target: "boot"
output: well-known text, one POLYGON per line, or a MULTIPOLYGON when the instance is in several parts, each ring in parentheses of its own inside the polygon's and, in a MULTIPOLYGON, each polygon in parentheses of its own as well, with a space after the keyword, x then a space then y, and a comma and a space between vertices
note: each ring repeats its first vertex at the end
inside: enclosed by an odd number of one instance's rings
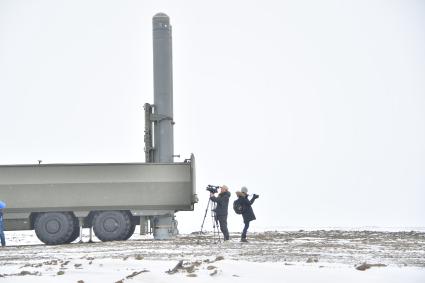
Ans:
POLYGON ((241 238, 240 242, 248 242, 246 238, 241 238))

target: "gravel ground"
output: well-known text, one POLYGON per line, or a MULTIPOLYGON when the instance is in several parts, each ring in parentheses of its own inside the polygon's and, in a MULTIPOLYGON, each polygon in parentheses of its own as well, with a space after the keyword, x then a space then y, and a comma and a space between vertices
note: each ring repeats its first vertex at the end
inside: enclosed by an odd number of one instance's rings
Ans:
POLYGON ((129 241, 113 242, 101 242, 87 243, 87 234, 83 238, 84 243, 75 243, 57 246, 49 246, 42 244, 38 244, 33 232, 28 231, 20 233, 7 234, 8 242, 13 245, 1 249, 0 258, 0 266, 50 264, 55 261, 83 259, 128 258, 143 258, 149 260, 199 260, 221 257, 231 260, 239 260, 255 262, 282 262, 287 265, 314 264, 326 266, 335 264, 354 266, 365 262, 390 266, 404 266, 425 268, 425 232, 393 232, 324 230, 312 231, 273 231, 258 233, 252 233, 248 235, 249 243, 239 243, 238 234, 232 234, 230 243, 218 243, 211 233, 201 235, 197 234, 181 235, 173 240, 154 241, 151 236, 134 235, 129 241))

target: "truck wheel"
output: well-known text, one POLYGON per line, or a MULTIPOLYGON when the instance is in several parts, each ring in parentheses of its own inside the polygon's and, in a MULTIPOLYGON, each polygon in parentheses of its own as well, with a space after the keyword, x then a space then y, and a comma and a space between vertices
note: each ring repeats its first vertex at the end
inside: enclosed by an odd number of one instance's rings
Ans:
POLYGON ((70 239, 74 231, 74 223, 73 218, 71 214, 66 212, 47 212, 39 215, 36 219, 34 224, 34 228, 37 236, 40 240, 46 244, 50 245, 54 245, 66 243, 68 239, 70 239))
POLYGON ((93 230, 97 238, 103 241, 109 241, 124 240, 128 235, 131 228, 131 219, 129 213, 122 211, 103 211, 95 214, 93 221, 93 230))
POLYGON ((80 235, 80 229, 79 220, 75 217, 73 217, 74 221, 73 233, 66 243, 70 243, 76 240, 80 235))
POLYGON ((131 224, 131 226, 129 232, 126 237, 125 236, 123 240, 128 240, 133 234, 135 230, 136 225, 135 224, 131 224))

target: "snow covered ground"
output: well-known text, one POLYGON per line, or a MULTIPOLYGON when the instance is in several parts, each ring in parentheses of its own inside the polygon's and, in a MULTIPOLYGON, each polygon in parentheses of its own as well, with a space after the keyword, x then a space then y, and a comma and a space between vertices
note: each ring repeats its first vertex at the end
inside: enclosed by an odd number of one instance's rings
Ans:
POLYGON ((250 243, 239 243, 237 234, 232 234, 233 238, 230 243, 217 243, 212 234, 200 235, 196 234, 182 235, 173 240, 163 241, 154 241, 151 236, 142 236, 135 234, 129 241, 102 243, 95 239, 95 243, 87 243, 89 230, 84 230, 83 243, 55 246, 47 246, 40 243, 32 231, 5 232, 9 246, 0 250, 0 282, 174 282, 224 282, 349 282, 425 282, 425 233, 412 231, 406 232, 353 231, 331 230, 307 231, 273 231, 249 234, 250 243), (365 263, 372 264, 363 271, 355 269, 365 263))

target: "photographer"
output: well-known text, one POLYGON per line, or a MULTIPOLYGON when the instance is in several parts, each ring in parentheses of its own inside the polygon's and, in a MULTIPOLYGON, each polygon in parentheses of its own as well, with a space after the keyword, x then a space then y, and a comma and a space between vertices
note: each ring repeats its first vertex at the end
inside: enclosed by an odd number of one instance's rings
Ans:
POLYGON ((216 203, 217 205, 215 211, 215 216, 217 221, 219 222, 220 228, 222 232, 224 237, 224 241, 230 240, 229 239, 229 234, 227 226, 228 206, 230 195, 230 193, 227 186, 224 185, 220 187, 220 192, 217 197, 215 197, 215 193, 211 191, 210 192, 210 200, 216 203))
POLYGON ((253 211, 252 206, 254 202, 259 196, 255 194, 252 196, 251 200, 248 200, 248 189, 245 187, 241 187, 241 191, 237 191, 236 194, 238 198, 238 202, 240 202, 243 208, 242 211, 242 215, 244 223, 244 226, 243 231, 241 235, 241 242, 248 242, 246 238, 247 234, 247 231, 249 227, 250 221, 255 220, 256 218, 253 211))

